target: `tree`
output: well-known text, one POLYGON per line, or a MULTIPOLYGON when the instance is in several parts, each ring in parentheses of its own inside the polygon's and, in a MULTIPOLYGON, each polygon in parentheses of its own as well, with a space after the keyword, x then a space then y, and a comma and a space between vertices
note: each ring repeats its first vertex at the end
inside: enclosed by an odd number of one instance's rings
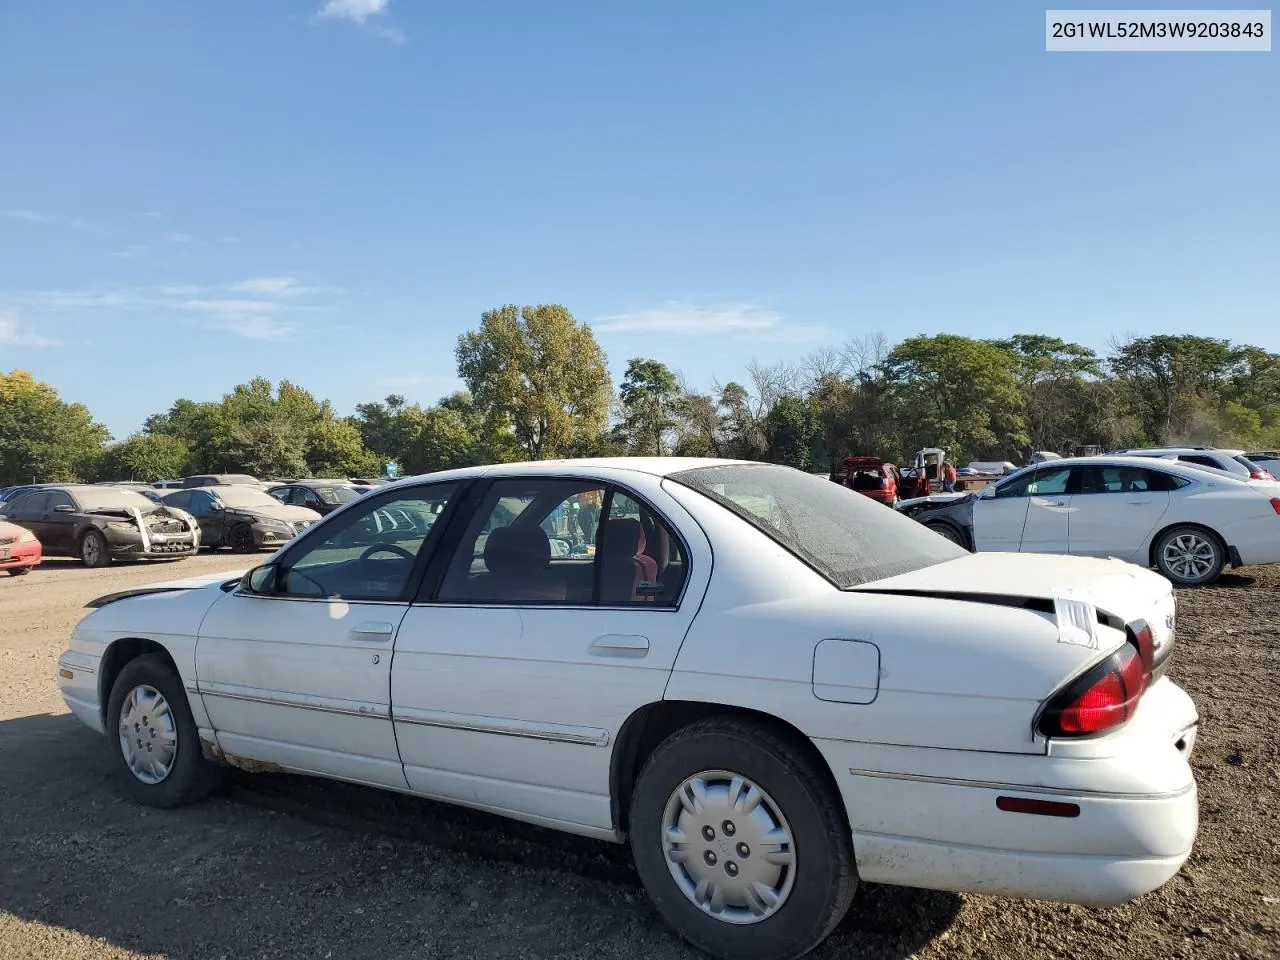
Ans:
POLYGON ((676 427, 675 408, 679 395, 679 387, 676 376, 663 364, 656 360, 635 358, 630 361, 619 392, 622 408, 622 424, 629 451, 636 455, 649 454, 660 456, 664 454, 664 436, 676 427))
POLYGON ((811 469, 811 446, 818 427, 811 404, 805 399, 790 393, 779 399, 768 415, 770 440, 769 461, 805 470, 811 469))
POLYGON ((1107 412, 1090 403, 1089 386, 1102 376, 1101 361, 1090 349, 1054 337, 1035 334, 1018 334, 1006 340, 992 341, 993 345, 1010 353, 1015 359, 1015 370, 1023 395, 1023 409, 1030 449, 1070 453, 1079 444, 1104 444, 1109 433, 1106 424, 1107 412))
POLYGON ((110 437, 106 428, 94 421, 84 404, 63 402, 51 385, 36 381, 28 371, 14 370, 6 374, 0 371, 0 485, 34 482, 65 482, 78 480, 92 472, 103 445, 110 437))
POLYGON ((1132 339, 1116 345, 1108 364, 1111 370, 1129 389, 1129 394, 1147 437, 1159 443, 1195 440, 1187 428, 1206 408, 1216 406, 1222 389, 1229 385, 1238 355, 1229 341, 1188 335, 1158 335, 1150 337, 1132 339))
POLYGON ((98 479, 115 480, 135 480, 148 482, 179 477, 186 474, 192 451, 188 443, 179 437, 163 433, 152 434, 135 433, 124 441, 110 445, 102 451, 96 471, 98 479))
POLYGON ((528 458, 538 459, 568 455, 577 444, 594 442, 604 429, 612 389, 604 355, 588 325, 579 325, 565 307, 556 305, 517 307, 509 305, 483 313, 480 328, 460 335, 456 349, 459 377, 465 382, 490 431, 497 434, 509 430, 528 458))
POLYGON ((1010 352, 992 344, 952 334, 908 338, 892 350, 885 366, 912 446, 944 446, 955 460, 967 455, 976 459, 998 459, 1019 458, 1028 441, 1022 416, 1023 398, 1017 377, 1018 363, 1010 352))

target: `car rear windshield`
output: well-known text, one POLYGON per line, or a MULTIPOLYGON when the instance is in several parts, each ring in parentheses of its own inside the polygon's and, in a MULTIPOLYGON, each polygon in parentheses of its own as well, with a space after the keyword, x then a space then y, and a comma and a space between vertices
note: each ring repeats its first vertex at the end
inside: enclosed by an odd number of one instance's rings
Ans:
POLYGON ((784 547, 842 589, 921 569, 967 555, 964 549, 880 503, 827 480, 785 467, 765 464, 733 464, 690 469, 673 474, 668 478, 705 496, 734 513, 784 547))
POLYGON ((313 488, 318 497, 325 503, 332 505, 346 503, 358 497, 359 493, 352 488, 344 485, 336 486, 318 486, 313 488))

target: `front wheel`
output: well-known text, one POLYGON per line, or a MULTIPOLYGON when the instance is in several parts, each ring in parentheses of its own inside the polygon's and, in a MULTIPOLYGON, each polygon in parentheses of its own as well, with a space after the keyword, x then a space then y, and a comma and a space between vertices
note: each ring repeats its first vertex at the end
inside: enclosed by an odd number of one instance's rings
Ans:
POLYGON ((112 751, 129 793, 137 802, 152 807, 171 808, 198 801, 208 795, 220 782, 222 769, 204 758, 196 728, 180 677, 163 655, 152 653, 134 659, 124 666, 112 687, 108 703, 107 731, 113 745, 112 751))
POLYGON ((1154 550, 1157 569, 1176 586, 1200 586, 1209 584, 1217 580, 1226 562, 1226 551, 1221 541, 1215 534, 1199 527, 1184 526, 1173 528, 1162 535, 1157 542, 1154 550))
POLYGON ((26 575, 31 571, 31 567, 16 567, 18 568, 13 568, 8 571, 9 575, 14 577, 26 575))
POLYGON ((235 553, 249 553, 257 550, 252 529, 246 524, 240 524, 231 530, 228 540, 228 544, 235 553))
POLYGON ((927 528, 953 543, 963 547, 966 546, 959 531, 949 524, 945 523, 924 523, 927 528))
POLYGON ((828 774, 803 749, 764 725, 738 719, 720 718, 698 722, 673 734, 654 751, 639 776, 631 805, 630 838, 637 869, 656 908, 677 932, 700 950, 727 960, 792 960, 809 952, 831 932, 848 910, 857 882, 851 837, 838 794, 828 783, 828 774))
POLYGON ((106 539, 102 533, 95 529, 90 529, 83 536, 80 543, 80 557, 85 567, 98 568, 106 566, 110 563, 111 559, 106 539))

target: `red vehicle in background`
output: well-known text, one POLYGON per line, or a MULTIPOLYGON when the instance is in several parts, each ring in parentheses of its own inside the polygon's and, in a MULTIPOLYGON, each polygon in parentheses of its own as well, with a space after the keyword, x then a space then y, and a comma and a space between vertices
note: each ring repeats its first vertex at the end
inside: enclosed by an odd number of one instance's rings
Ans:
POLYGON ((895 465, 873 456, 850 456, 845 458, 832 476, 833 481, 838 482, 863 495, 892 507, 896 504, 900 497, 901 473, 895 465))
POLYGON ((15 524, 0 521, 0 571, 7 571, 12 577, 24 574, 42 561, 42 546, 38 538, 28 530, 15 524))

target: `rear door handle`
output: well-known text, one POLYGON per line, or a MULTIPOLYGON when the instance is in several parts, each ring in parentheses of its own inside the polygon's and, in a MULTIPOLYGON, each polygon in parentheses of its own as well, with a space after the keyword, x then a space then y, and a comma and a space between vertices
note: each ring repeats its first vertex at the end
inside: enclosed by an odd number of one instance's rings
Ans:
POLYGON ((390 640, 394 632, 394 625, 386 622, 363 622, 353 627, 350 633, 351 639, 360 641, 377 642, 390 640))
POLYGON ((598 637, 590 644, 590 651, 593 655, 620 657, 644 657, 649 649, 649 642, 646 636, 610 634, 598 637))

